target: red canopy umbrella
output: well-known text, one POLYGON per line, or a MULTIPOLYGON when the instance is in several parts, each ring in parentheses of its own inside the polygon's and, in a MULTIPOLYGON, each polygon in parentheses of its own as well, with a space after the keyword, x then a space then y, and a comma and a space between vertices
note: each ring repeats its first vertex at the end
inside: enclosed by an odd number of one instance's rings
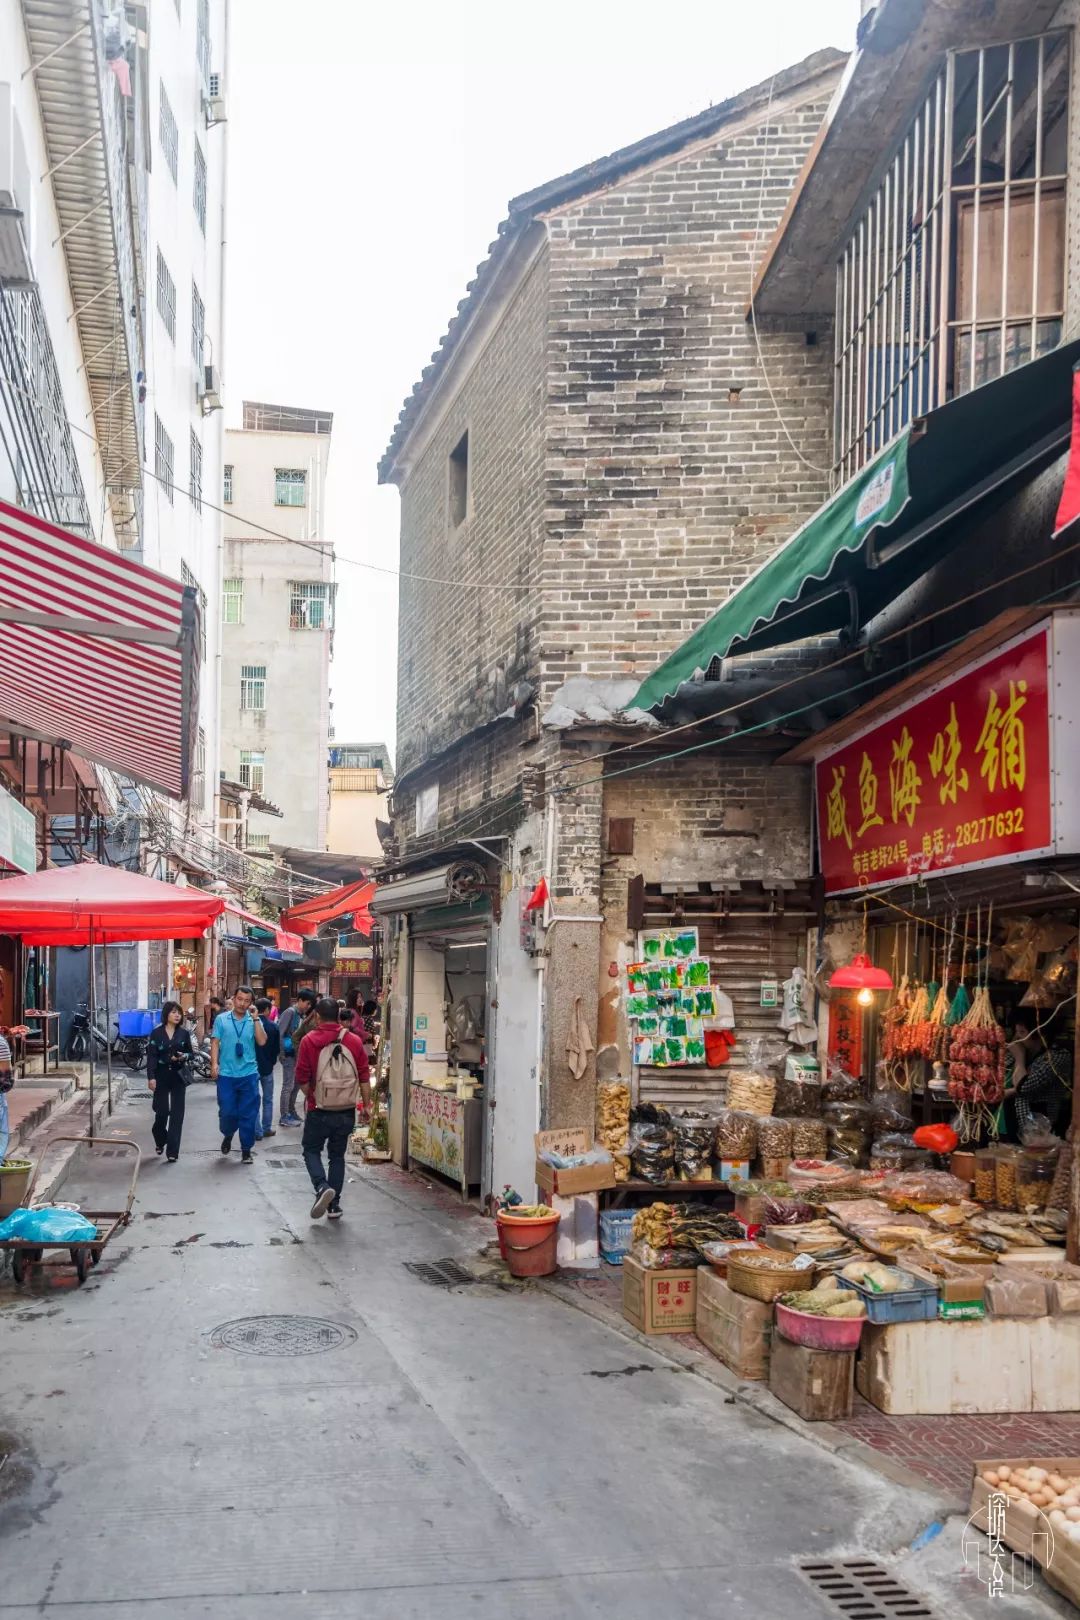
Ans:
MULTIPOLYGON (((170 884, 121 868, 85 861, 0 881, 0 933, 20 936, 25 945, 91 946, 89 981, 92 1029, 96 1024, 94 946, 140 940, 193 937, 202 934, 224 908, 224 900, 206 892, 170 884)), ((93 1132, 94 1046, 91 1032, 90 1057, 90 1136, 93 1132)), ((106 1045, 110 1113, 111 1109, 111 1042, 106 1045)), ((108 1020, 108 961, 105 957, 106 1014, 108 1020)))
POLYGON ((352 916, 352 931, 370 935, 373 923, 369 907, 376 886, 374 880, 360 879, 298 904, 281 913, 282 925, 303 936, 314 937, 321 926, 346 916, 352 916))

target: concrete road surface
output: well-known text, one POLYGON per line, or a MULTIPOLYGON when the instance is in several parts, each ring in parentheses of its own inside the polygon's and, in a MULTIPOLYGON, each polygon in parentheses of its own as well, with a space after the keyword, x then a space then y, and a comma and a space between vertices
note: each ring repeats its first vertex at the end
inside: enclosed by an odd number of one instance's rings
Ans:
MULTIPOLYGON (((492 1230, 414 1182, 351 1169, 342 1223, 313 1222, 296 1130, 259 1145, 254 1168, 220 1156, 212 1088, 192 1087, 182 1157, 173 1167, 153 1157, 146 1097, 124 1100, 109 1128, 139 1142, 146 1154, 134 1219, 81 1290, 69 1268, 49 1268, 21 1290, 0 1282, 0 1491, 0 1617, 129 1616, 144 1620, 304 1620, 339 1615, 374 1620, 569 1620, 573 1617, 719 1616, 774 1620, 841 1614, 808 1587, 799 1561, 865 1555, 888 1563, 935 1515, 935 1500, 835 1458, 770 1420, 727 1403, 723 1392, 538 1290, 430 1286, 405 1264, 474 1255, 492 1230), (239 1329, 231 1349, 214 1332, 243 1318, 311 1318, 304 1340, 288 1355, 251 1352, 281 1345, 274 1323, 239 1329)), ((928 1589, 932 1613, 985 1615, 990 1620, 1050 1610, 984 1597, 940 1536, 933 1551, 895 1565, 902 1578, 928 1589)), ((125 1164, 111 1155, 73 1170, 61 1194, 90 1208, 116 1200, 125 1164)))

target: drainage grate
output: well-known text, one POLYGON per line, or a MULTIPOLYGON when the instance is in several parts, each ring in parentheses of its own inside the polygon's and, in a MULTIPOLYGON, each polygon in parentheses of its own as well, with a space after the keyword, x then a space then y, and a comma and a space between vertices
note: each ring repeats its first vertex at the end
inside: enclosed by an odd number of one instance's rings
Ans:
POLYGON ((250 1355, 267 1356, 287 1356, 320 1353, 340 1347, 355 1340, 356 1332, 350 1327, 328 1320, 296 1316, 258 1316, 229 1322, 214 1329, 209 1340, 215 1348, 223 1348, 250 1355))
POLYGON ((404 1262, 405 1268, 422 1281, 433 1286, 452 1287, 474 1284, 479 1280, 460 1263, 452 1258, 445 1258, 431 1263, 404 1262))
POLYGON ((142 1100, 149 1100, 153 1094, 148 1090, 128 1090, 125 1094, 125 1101, 142 1100))
POLYGON ((267 1158, 263 1161, 268 1168, 287 1171, 305 1171, 305 1165, 300 1157, 286 1159, 276 1158, 267 1158))
POLYGON ((818 1594, 851 1620, 935 1620, 934 1612, 924 1601, 881 1566, 869 1560, 854 1559, 838 1561, 804 1561, 797 1567, 818 1594))

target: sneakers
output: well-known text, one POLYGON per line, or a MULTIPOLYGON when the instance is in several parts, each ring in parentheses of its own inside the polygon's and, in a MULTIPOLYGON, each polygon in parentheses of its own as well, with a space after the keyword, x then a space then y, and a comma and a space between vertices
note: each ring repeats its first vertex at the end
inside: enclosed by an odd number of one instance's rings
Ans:
POLYGON ((226 1156, 231 1152, 232 1144, 232 1135, 223 1137, 221 1144, 221 1153, 226 1156))
POLYGON ((311 1209, 310 1214, 312 1219, 321 1218, 327 1211, 335 1199, 336 1195, 333 1188, 326 1185, 317 1195, 311 1209))
POLYGON ((279 1120, 279 1129, 291 1127, 300 1123, 299 1119, 292 1116, 282 1116, 279 1120))
POLYGON ((300 1116, 295 1113, 291 1113, 286 1118, 284 1123, 294 1126, 301 1126, 303 1122, 300 1116))
POLYGON ((254 1163, 254 1156, 252 1152, 248 1151, 242 1154, 240 1163, 244 1165, 250 1165, 254 1163))
POLYGON ((176 1163, 178 1159, 178 1155, 167 1155, 166 1162, 171 1164, 176 1163))
POLYGON ((328 1220, 340 1220, 343 1216, 343 1210, 339 1207, 331 1206, 327 1213, 328 1220))

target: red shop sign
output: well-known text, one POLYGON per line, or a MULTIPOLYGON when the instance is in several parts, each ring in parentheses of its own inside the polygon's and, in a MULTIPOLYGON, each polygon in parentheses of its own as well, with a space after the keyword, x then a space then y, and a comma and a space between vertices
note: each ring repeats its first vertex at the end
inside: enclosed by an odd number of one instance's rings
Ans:
POLYGON ((1064 852, 1063 823, 1069 821, 1069 838, 1075 846, 1076 791, 1067 793, 1068 808, 1055 830, 1051 691, 1080 674, 1080 619, 1062 614, 936 687, 814 762, 820 861, 828 894, 944 870, 957 871, 1030 856, 1064 852))

